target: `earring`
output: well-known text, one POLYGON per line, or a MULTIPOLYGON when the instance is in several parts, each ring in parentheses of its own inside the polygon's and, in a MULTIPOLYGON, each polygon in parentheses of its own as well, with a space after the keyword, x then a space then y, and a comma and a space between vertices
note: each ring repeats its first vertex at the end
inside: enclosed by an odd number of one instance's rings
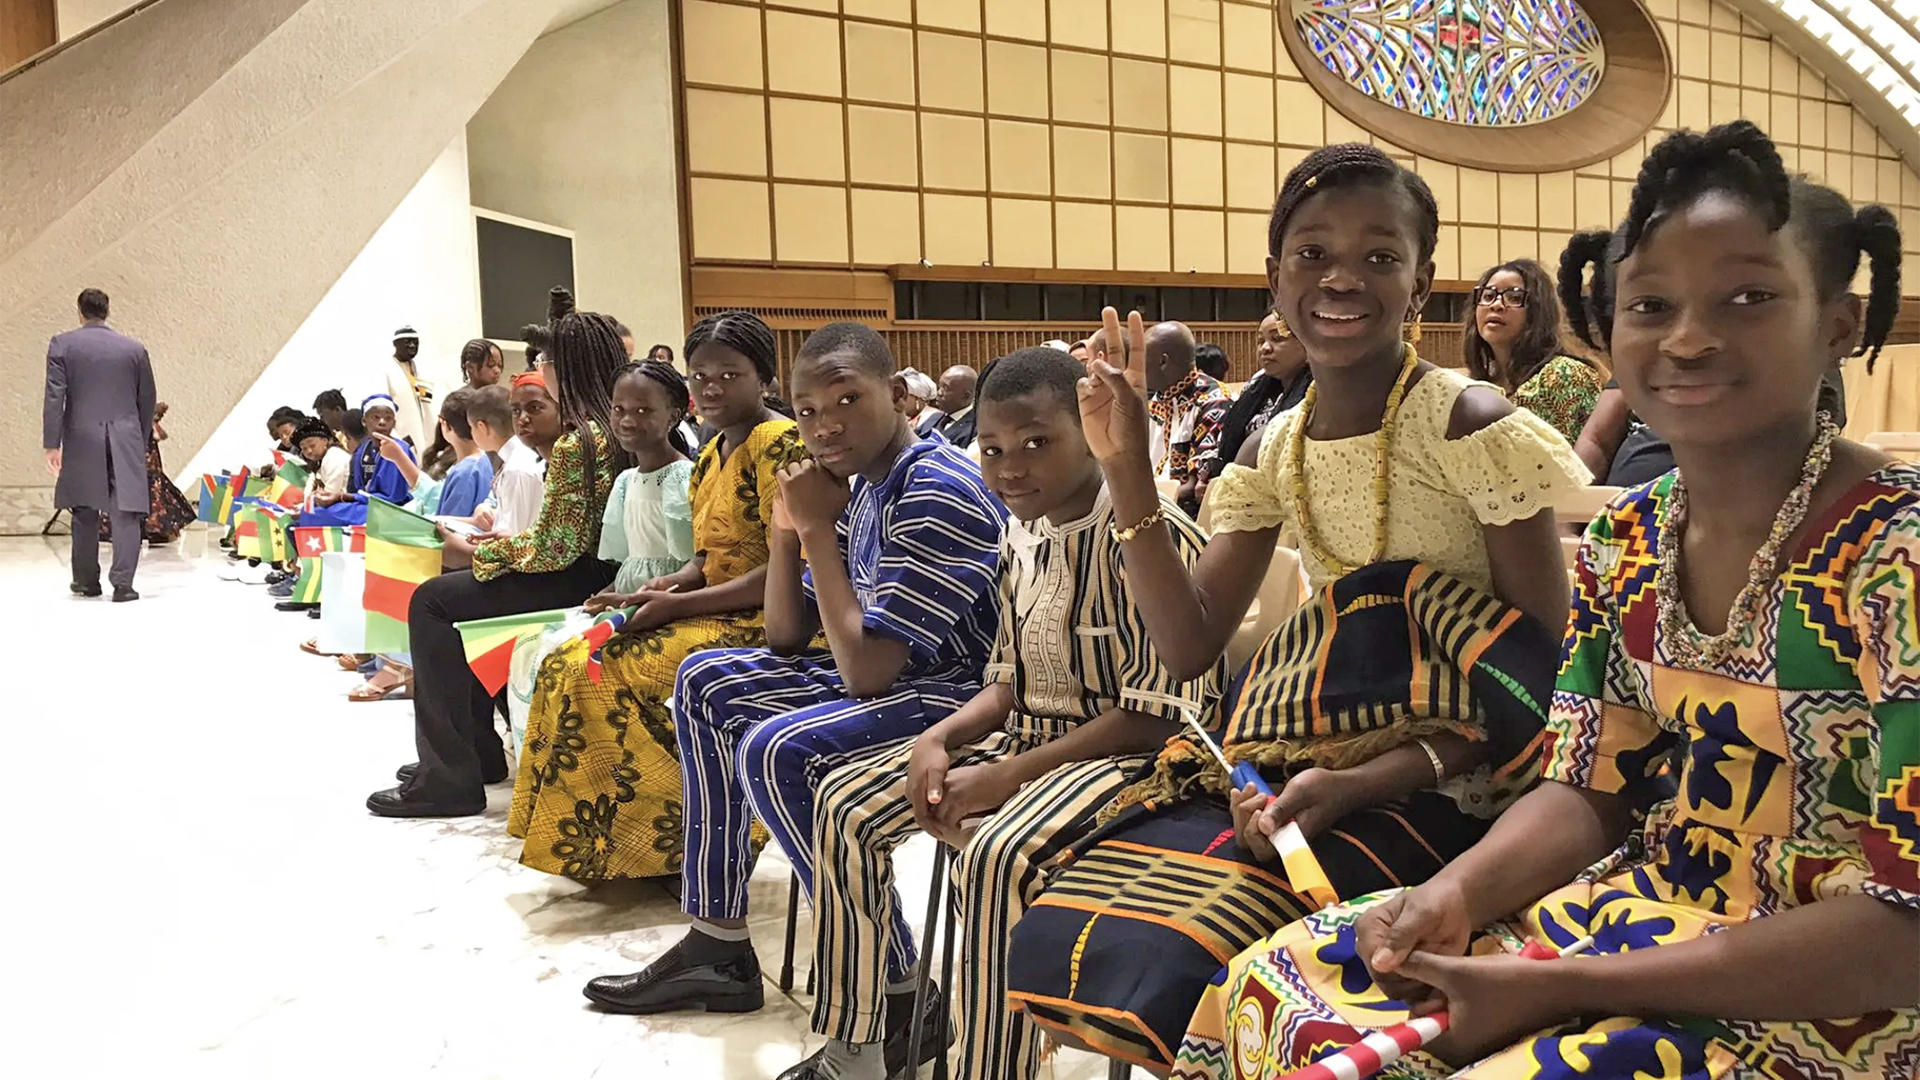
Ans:
POLYGON ((1415 314, 1412 319, 1404 324, 1406 340, 1411 344, 1417 345, 1422 337, 1422 319, 1419 314, 1415 314))
POLYGON ((1285 318, 1276 314, 1276 331, 1281 338, 1289 338, 1294 336, 1290 326, 1285 318))

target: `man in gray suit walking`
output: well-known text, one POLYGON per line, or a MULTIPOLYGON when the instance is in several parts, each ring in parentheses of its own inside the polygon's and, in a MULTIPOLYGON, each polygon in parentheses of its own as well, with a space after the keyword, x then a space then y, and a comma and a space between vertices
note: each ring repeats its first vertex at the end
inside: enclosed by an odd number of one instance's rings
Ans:
POLYGON ((146 449, 156 405, 156 391, 149 357, 144 345, 107 327, 109 300, 104 292, 89 287, 78 296, 81 327, 53 337, 48 349, 43 431, 48 469, 57 479, 55 505, 71 510, 73 594, 91 597, 101 596, 99 555, 100 513, 110 516, 113 553, 110 574, 114 603, 139 599, 132 586, 142 541, 142 525, 151 508, 146 449))

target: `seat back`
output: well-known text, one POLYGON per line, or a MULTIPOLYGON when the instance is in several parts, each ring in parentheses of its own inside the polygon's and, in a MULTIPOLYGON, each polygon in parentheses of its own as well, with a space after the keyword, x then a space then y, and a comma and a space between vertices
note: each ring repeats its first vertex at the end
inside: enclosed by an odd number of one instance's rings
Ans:
POLYGON ((1290 547, 1276 545, 1268 570, 1256 595, 1256 599, 1230 641, 1226 652, 1230 669, 1236 671, 1244 666, 1269 635, 1296 612, 1307 589, 1298 552, 1290 547))
POLYGON ((1896 457, 1909 461, 1920 460, 1920 432, 1881 431, 1870 434, 1863 439, 1864 444, 1896 457))

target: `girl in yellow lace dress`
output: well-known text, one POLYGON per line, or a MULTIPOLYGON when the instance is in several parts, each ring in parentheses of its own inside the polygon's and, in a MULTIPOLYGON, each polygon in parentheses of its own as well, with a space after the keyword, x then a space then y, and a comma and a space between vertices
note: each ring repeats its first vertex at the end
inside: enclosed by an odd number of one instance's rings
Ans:
POLYGON ((584 881, 679 874, 683 845, 681 778, 669 699, 681 661, 701 649, 763 645, 762 589, 769 552, 766 529, 777 488, 776 470, 805 456, 794 422, 770 409, 766 399, 778 377, 772 331, 750 313, 734 312, 702 319, 686 341, 690 383, 701 417, 720 431, 701 451, 692 469, 690 494, 695 556, 682 571, 644 583, 626 602, 642 607, 603 649, 598 680, 590 676, 588 646, 576 639, 541 662, 509 819, 509 834, 526 839, 521 861, 530 867, 584 881))

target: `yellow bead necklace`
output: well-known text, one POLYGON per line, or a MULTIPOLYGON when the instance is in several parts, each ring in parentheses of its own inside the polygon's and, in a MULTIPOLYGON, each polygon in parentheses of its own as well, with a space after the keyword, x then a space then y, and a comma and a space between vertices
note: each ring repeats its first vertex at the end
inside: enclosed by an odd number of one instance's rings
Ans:
MULTIPOLYGON (((1361 566, 1348 564, 1329 551, 1321 541, 1313 522, 1305 470, 1305 434, 1316 404, 1318 382, 1310 386, 1303 402, 1300 415, 1291 432, 1290 465, 1294 512, 1303 546, 1337 577, 1352 573, 1361 566)), ((1407 345, 1402 368, 1389 394, 1376 439, 1376 465, 1373 485, 1376 508, 1374 548, 1365 565, 1383 561, 1388 543, 1388 496, 1390 453, 1398 412, 1419 359, 1414 347, 1407 345)))

